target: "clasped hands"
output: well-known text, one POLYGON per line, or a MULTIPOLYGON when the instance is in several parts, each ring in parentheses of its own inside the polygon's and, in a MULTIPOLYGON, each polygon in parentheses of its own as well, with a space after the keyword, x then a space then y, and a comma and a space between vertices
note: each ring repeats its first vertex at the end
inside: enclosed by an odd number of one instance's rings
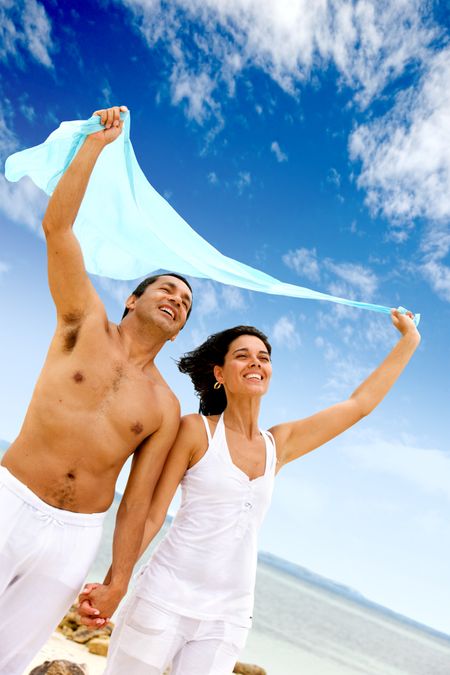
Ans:
POLYGON ((99 628, 103 626, 107 623, 119 604, 124 594, 109 584, 89 583, 85 585, 79 597, 78 612, 81 618, 81 623, 92 628, 99 628))

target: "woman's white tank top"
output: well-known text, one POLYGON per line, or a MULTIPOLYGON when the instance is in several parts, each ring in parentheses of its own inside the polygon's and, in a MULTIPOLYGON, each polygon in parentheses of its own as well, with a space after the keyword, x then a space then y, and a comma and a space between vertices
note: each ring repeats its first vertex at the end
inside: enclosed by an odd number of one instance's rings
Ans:
POLYGON ((207 419, 203 417, 209 443, 207 451, 199 461, 185 473, 181 483, 182 493, 181 505, 167 534, 155 551, 150 561, 139 571, 136 591, 138 595, 179 614, 199 619, 223 620, 249 628, 252 618, 257 559, 257 533, 271 501, 276 465, 276 450, 272 434, 262 431, 266 448, 266 461, 264 475, 252 480, 232 462, 226 439, 224 422, 222 414, 212 438, 207 419))

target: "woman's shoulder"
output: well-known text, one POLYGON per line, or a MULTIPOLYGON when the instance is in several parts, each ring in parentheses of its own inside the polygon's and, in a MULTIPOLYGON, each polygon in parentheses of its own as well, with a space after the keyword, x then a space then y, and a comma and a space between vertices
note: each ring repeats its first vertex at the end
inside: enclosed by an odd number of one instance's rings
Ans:
POLYGON ((196 413, 192 413, 181 416, 180 424, 180 432, 187 433, 194 433, 198 430, 204 430, 204 426, 203 415, 196 413))
POLYGON ((202 438, 205 433, 205 421, 213 434, 221 415, 206 415, 204 416, 198 413, 192 413, 182 416, 180 426, 180 433, 196 435, 199 434, 202 438))

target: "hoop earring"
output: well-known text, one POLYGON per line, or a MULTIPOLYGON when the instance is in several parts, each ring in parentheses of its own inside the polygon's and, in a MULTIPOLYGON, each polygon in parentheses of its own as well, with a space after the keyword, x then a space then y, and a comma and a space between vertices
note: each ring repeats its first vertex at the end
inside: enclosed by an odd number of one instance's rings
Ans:
POLYGON ((213 388, 216 390, 219 390, 222 385, 222 383, 221 383, 217 381, 216 381, 213 388))

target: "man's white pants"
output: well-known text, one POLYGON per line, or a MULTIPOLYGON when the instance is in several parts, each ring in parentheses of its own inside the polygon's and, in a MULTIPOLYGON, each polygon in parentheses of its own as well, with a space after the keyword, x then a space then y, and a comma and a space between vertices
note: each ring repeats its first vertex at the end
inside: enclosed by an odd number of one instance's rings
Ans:
POLYGON ((161 675, 170 664, 172 665, 171 675, 230 675, 247 638, 248 628, 242 627, 220 620, 200 620, 184 616, 162 608, 144 599, 132 595, 127 601, 120 612, 110 643, 107 665, 104 675, 161 675))
POLYGON ((0 466, 0 675, 23 675, 26 667, 53 631, 78 594, 97 551, 101 536, 104 513, 84 514, 61 510, 48 505, 18 480, 4 467, 0 466))

